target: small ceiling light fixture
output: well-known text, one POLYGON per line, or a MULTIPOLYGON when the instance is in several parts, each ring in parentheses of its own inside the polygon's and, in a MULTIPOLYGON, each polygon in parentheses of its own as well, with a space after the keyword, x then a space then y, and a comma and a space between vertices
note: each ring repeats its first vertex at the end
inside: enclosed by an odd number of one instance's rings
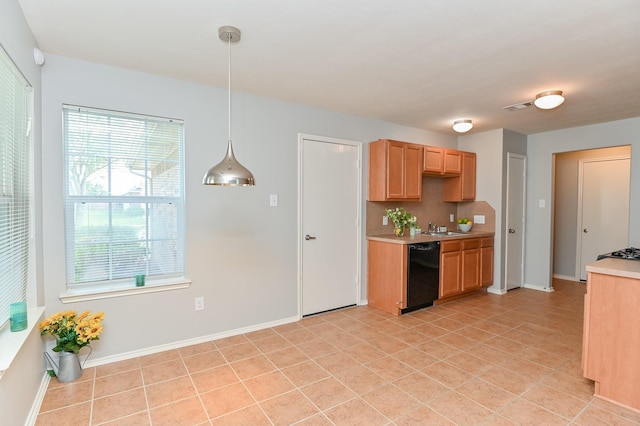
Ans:
POLYGON ((231 44, 240 41, 241 37, 241 33, 239 29, 231 26, 224 26, 219 28, 219 38, 228 43, 229 50, 228 55, 228 146, 226 155, 221 162, 209 169, 203 178, 203 184, 207 185, 228 186, 251 186, 255 185, 255 179, 251 172, 239 163, 234 156, 232 145, 231 130, 231 44))
POLYGON ((534 102, 535 106, 539 108, 544 110, 553 109, 559 106, 564 102, 565 98, 561 95, 564 93, 560 90, 549 90, 537 94, 534 102))
POLYGON ((460 119, 462 120, 458 120, 454 121, 453 126, 453 130, 459 133, 464 133, 470 130, 473 126, 472 120, 468 119, 460 119))

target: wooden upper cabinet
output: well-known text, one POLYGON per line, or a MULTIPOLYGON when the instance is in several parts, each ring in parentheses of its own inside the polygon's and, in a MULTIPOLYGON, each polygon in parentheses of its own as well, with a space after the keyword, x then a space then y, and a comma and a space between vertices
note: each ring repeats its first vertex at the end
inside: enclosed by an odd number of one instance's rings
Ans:
POLYGON ((422 188, 422 146, 399 141, 387 140, 380 140, 369 143, 369 201, 417 200, 421 200, 422 188))
POLYGON ((476 192, 476 154, 468 152, 461 152, 462 156, 462 168, 460 176, 447 178, 444 182, 443 187, 443 200, 449 202, 471 201, 475 200, 476 192))
POLYGON ((423 152, 423 173, 427 175, 436 176, 455 176, 460 175, 462 166, 462 152, 460 151, 430 146, 425 146, 423 152))

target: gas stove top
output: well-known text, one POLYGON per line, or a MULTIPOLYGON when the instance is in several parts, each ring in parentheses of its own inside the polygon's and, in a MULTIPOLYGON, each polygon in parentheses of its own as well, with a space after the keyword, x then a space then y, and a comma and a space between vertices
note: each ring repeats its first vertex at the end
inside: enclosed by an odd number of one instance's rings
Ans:
POLYGON ((614 258, 632 260, 640 260, 640 249, 632 247, 622 249, 598 256, 597 261, 605 258, 614 258))

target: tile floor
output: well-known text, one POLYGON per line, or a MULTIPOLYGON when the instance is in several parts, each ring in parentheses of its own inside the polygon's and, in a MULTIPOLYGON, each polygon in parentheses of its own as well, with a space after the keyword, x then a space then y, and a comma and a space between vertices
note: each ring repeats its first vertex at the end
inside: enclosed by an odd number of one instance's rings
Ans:
POLYGON ((640 425, 640 414, 593 397, 593 383, 582 377, 580 366, 584 283, 556 281, 554 294, 518 288, 503 296, 482 294, 397 317, 370 307, 356 307, 307 318, 298 322, 148 356, 87 369, 77 382, 62 384, 52 378, 41 407, 36 425, 399 425, 640 425))

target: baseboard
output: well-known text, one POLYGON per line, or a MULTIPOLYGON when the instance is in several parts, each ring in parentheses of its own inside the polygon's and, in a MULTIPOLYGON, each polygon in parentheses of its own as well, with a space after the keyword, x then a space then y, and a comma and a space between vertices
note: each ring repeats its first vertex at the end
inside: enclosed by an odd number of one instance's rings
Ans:
POLYGON ((358 306, 363 306, 368 305, 368 299, 362 299, 358 302, 358 306))
POLYGON ((32 426, 36 424, 37 417, 39 412, 47 390, 51 378, 47 372, 45 371, 40 385, 36 394, 34 400, 27 418, 25 421, 25 426, 32 426))
POLYGON ((553 278, 556 279, 570 281, 579 282, 581 281, 574 276, 567 276, 555 274, 553 274, 553 278))
POLYGON ((553 287, 551 286, 547 287, 543 287, 538 285, 528 284, 525 283, 523 286, 524 288, 531 289, 539 291, 548 292, 553 292, 555 291, 553 287))
POLYGON ((492 294, 503 295, 507 293, 508 292, 504 289, 502 289, 492 286, 491 286, 487 288, 487 292, 492 294))
POLYGON ((90 360, 87 361, 84 368, 88 368, 111 363, 153 354, 165 351, 171 350, 233 336, 278 326, 298 321, 299 317, 296 316, 274 321, 213 334, 152 347, 145 348, 137 350, 90 360))

